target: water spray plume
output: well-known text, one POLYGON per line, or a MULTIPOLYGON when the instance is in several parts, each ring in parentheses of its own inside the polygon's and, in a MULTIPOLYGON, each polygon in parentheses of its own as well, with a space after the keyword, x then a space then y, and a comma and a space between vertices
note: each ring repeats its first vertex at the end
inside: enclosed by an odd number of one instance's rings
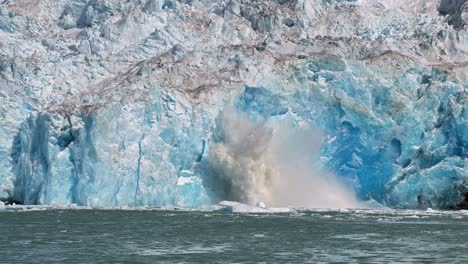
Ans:
POLYGON ((285 206, 319 208, 350 208, 359 206, 352 191, 341 184, 332 173, 326 172, 322 169, 319 163, 322 135, 320 130, 311 127, 305 128, 293 128, 288 121, 276 121, 252 120, 245 114, 236 112, 232 109, 227 109, 218 117, 216 137, 220 140, 211 147, 209 159, 211 168, 227 185, 225 198, 253 205, 261 201, 270 206, 285 206))

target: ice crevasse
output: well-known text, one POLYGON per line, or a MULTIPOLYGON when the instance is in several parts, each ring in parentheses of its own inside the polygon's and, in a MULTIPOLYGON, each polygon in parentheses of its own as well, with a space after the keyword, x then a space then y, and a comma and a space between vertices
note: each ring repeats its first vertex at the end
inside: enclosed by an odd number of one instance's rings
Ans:
MULTIPOLYGON (((232 198, 249 204, 264 194, 260 188, 269 182, 271 172, 268 161, 282 159, 281 150, 273 151, 275 127, 287 127, 286 131, 314 128, 321 140, 311 140, 310 160, 334 177, 353 192, 358 200, 371 200, 387 206, 401 208, 459 208, 468 205, 467 149, 468 145, 468 31, 468 4, 464 1, 271 0, 229 1, 199 0, 188 1, 176 0, 111 1, 89 0, 43 0, 32 2, 10 0, 0 4, 0 201, 27 204, 43 204, 104 206, 125 205, 159 205, 200 206, 232 198), (225 120, 227 110, 236 117, 225 120)), ((316 192, 312 184, 304 186, 303 192, 316 192)), ((306 148, 301 148, 302 154, 309 155, 306 148)))

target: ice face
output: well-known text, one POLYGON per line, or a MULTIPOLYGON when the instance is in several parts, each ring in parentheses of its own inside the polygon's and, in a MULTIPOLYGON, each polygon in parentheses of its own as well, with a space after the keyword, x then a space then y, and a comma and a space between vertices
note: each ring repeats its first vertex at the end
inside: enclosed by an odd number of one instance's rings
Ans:
MULTIPOLYGON (((265 97, 262 91, 251 104, 242 99, 241 108, 256 113, 259 109, 281 109, 281 105, 286 104, 299 122, 308 122, 317 125, 323 129, 329 140, 322 148, 322 158, 332 170, 346 181, 353 184, 358 196, 362 199, 371 198, 389 205, 414 208, 419 206, 450 207, 447 197, 455 197, 466 191, 466 181, 465 162, 467 141, 466 116, 466 88, 447 82, 439 70, 433 69, 426 73, 422 70, 412 69, 400 76, 392 83, 383 84, 388 80, 368 78, 361 80, 354 77, 361 74, 368 76, 377 69, 367 68, 348 62, 354 71, 352 76, 348 72, 317 69, 317 63, 313 62, 295 74, 296 78, 303 81, 303 87, 294 89, 289 97, 282 93, 265 97), (331 79, 325 80, 315 79, 316 74, 325 74, 331 79), (407 91, 410 86, 422 90, 413 94, 407 91), (431 78, 430 85, 423 84, 422 78, 431 78), (260 107, 263 103, 268 106, 264 108, 260 107), (277 104, 275 108, 270 105, 277 104)), ((252 91, 246 88, 245 93, 250 95, 252 91)), ((327 61, 323 68, 327 68, 331 63, 327 61)))
MULTIPOLYGON (((460 204, 468 193, 467 155, 468 137, 467 88, 467 54, 466 5, 460 1, 342 1, 326 0, 268 1, 173 1, 151 0, 135 2, 70 0, 52 1, 13 1, 0 5, 0 200, 28 204, 72 204, 98 206, 127 205, 162 205, 195 206, 215 203, 228 198, 232 176, 239 172, 215 155, 222 146, 238 147, 220 135, 242 135, 246 130, 231 124, 219 127, 218 119, 227 108, 256 125, 264 123, 287 123, 286 132, 314 126, 321 136, 314 147, 289 139, 285 150, 296 150, 314 157, 312 170, 326 170, 322 177, 327 181, 333 178, 353 191, 358 199, 378 202, 388 206, 410 208, 451 208, 460 204), (220 171, 236 172, 225 176, 220 171)), ((256 173, 246 179, 265 179, 266 171, 255 167, 254 149, 248 149, 245 154, 237 153, 235 159, 252 165, 256 173)), ((248 197, 262 193, 262 189, 243 184, 233 197, 248 197)), ((262 132, 251 140, 253 147, 268 135, 270 126, 259 126, 262 132)), ((302 193, 316 193, 317 185, 306 181, 302 193)), ((266 149, 275 140, 266 137, 266 149)), ((256 203, 255 199, 245 198, 242 202, 256 203)), ((281 157, 281 151, 275 151, 275 157, 281 157)), ((245 172, 239 175, 245 181, 245 172)))

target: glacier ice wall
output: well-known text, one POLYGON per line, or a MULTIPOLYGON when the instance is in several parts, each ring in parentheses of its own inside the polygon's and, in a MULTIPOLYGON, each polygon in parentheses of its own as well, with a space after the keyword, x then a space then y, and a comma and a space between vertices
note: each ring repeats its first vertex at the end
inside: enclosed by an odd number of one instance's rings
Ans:
POLYGON ((226 182, 212 166, 217 143, 223 144, 216 121, 228 106, 251 119, 289 123, 292 129, 311 126, 319 128, 325 137, 320 149, 321 165, 355 191, 360 200, 372 199, 388 206, 410 208, 453 208, 462 203, 468 193, 467 153, 468 141, 467 91, 468 87, 468 5, 466 1, 344 0, 183 0, 102 1, 98 0, 44 0, 36 1, 8 0, 0 3, 0 200, 28 204, 74 204, 98 206, 125 205, 169 205, 194 206, 212 203, 227 196, 225 189, 226 182))

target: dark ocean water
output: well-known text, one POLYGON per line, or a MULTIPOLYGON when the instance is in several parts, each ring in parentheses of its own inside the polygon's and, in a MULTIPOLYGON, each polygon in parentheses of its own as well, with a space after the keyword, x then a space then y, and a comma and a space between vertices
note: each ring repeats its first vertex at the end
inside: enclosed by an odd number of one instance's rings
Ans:
POLYGON ((317 210, 280 214, 258 214, 172 210, 147 210, 41 209, 8 208, 0 210, 0 263, 325 263, 468 263, 468 212, 408 211, 386 210, 317 210))

